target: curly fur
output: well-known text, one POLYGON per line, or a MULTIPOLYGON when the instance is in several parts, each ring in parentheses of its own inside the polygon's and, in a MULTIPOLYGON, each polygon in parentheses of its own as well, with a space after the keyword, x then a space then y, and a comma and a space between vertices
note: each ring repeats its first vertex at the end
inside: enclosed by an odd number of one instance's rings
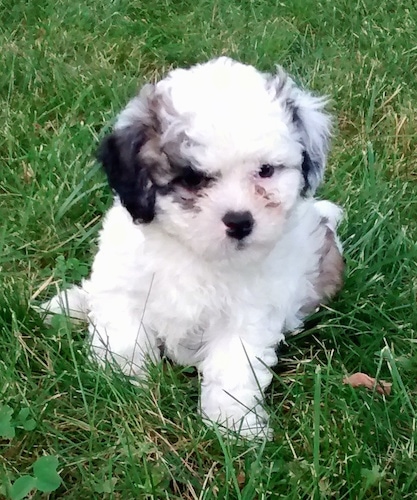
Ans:
POLYGON ((323 176, 330 133, 330 118, 324 111, 325 101, 299 88, 281 69, 274 75, 260 73, 254 68, 223 57, 188 69, 176 69, 155 85, 146 85, 120 114, 113 132, 104 139, 98 154, 115 195, 114 205, 105 216, 90 278, 44 305, 49 312, 66 312, 72 316, 88 318, 93 349, 101 360, 110 356, 129 374, 143 375, 146 360, 159 361, 161 345, 166 355, 179 363, 195 365, 202 374, 200 411, 205 420, 220 423, 249 437, 270 435, 266 413, 262 406, 263 391, 272 380, 270 368, 277 363, 276 349, 286 333, 300 327, 305 316, 336 293, 342 285, 343 263, 336 227, 341 215, 341 209, 327 201, 317 201, 312 197, 323 176))

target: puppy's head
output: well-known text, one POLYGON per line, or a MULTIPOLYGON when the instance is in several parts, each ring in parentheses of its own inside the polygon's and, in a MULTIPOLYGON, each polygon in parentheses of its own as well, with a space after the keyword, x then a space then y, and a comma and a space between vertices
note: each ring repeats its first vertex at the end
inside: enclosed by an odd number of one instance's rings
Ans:
POLYGON ((254 68, 223 57, 186 70, 176 69, 155 85, 146 85, 120 114, 113 133, 104 139, 99 151, 99 158, 107 174, 109 183, 136 223, 151 223, 208 259, 230 259, 238 252, 252 258, 270 250, 279 238, 289 214, 300 199, 313 194, 323 177, 329 138, 330 120, 323 110, 326 101, 301 90, 281 69, 274 75, 260 73, 254 68))

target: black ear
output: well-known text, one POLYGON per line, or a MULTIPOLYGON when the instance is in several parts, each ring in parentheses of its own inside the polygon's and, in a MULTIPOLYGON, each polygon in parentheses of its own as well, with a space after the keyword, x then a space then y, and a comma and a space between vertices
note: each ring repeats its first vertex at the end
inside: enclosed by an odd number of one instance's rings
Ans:
POLYGON ((116 131, 104 138, 98 150, 97 157, 102 164, 110 186, 119 197, 123 205, 129 212, 135 222, 141 222, 150 223, 155 217, 155 197, 156 189, 147 171, 146 167, 140 159, 139 152, 146 140, 146 135, 142 129, 133 125, 116 131))

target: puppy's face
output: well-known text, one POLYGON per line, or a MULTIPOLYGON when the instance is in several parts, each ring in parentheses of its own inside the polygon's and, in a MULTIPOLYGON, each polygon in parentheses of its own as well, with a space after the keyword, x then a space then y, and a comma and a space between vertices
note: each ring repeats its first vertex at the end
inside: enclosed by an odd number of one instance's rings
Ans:
POLYGON ((301 197, 314 192, 323 175, 329 132, 329 118, 321 111, 325 102, 301 90, 281 71, 275 76, 262 74, 253 68, 224 57, 186 70, 175 70, 154 86, 145 86, 120 115, 113 134, 104 140, 99 155, 108 176, 108 181, 136 222, 149 223, 180 241, 189 248, 208 259, 236 259, 253 260, 270 251, 280 237, 289 214, 301 197))

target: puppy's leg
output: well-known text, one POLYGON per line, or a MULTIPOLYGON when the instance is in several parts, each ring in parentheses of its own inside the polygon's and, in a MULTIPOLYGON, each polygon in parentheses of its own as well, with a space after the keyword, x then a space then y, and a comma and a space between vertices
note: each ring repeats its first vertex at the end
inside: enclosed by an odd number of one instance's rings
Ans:
POLYGON ((97 358, 101 360, 112 359, 120 365, 124 372, 130 375, 143 376, 147 358, 156 363, 160 357, 154 332, 149 328, 147 319, 149 312, 148 305, 151 301, 153 281, 153 273, 146 271, 147 265, 142 251, 145 239, 140 227, 134 224, 130 215, 119 203, 117 201, 106 215, 100 235, 99 248, 94 260, 90 278, 82 284, 88 295, 88 315, 92 346, 97 358))
POLYGON ((207 354, 200 366, 203 377, 201 391, 201 414, 208 424, 211 421, 216 422, 228 429, 238 432, 242 436, 249 438, 272 438, 272 430, 268 425, 268 416, 262 406, 263 392, 272 380, 272 375, 268 367, 276 364, 277 358, 273 347, 262 348, 253 346, 238 335, 222 331, 222 335, 218 337, 207 346, 207 354))
POLYGON ((135 301, 132 297, 118 290, 113 293, 103 293, 97 294, 91 299, 89 317, 90 321, 89 330, 91 337, 92 349, 99 361, 115 361, 126 374, 141 377, 146 376, 146 362, 157 363, 160 359, 159 350, 154 332, 145 326, 143 319, 144 314, 138 306, 139 300, 135 301))
POLYGON ((44 318, 45 323, 50 324, 54 315, 61 314, 68 316, 73 322, 84 321, 88 321, 88 303, 87 305, 88 295, 81 287, 73 286, 72 287, 57 294, 53 298, 39 306, 33 306, 44 318))

